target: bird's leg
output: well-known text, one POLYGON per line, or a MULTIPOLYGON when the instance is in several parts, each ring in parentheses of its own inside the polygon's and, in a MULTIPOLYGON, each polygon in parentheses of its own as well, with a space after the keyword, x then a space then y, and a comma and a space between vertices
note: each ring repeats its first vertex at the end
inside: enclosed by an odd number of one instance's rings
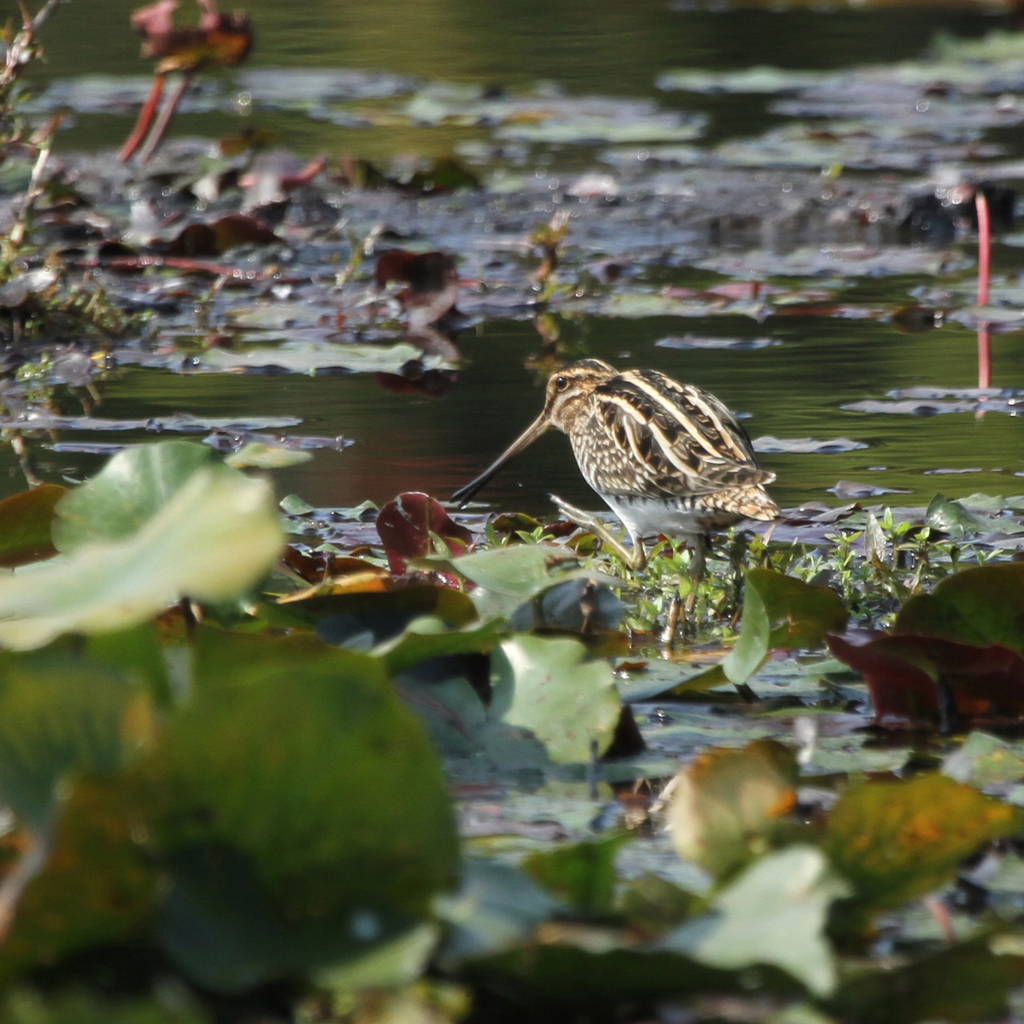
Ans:
POLYGON ((691 588, 685 602, 684 609, 687 621, 691 616, 695 608, 698 592, 698 587, 704 578, 706 569, 706 555, 707 539, 705 534, 696 534, 689 538, 692 548, 692 555, 690 563, 690 580, 691 588))
POLYGON ((550 495, 552 502, 567 519, 598 537, 604 546, 619 558, 634 572, 642 571, 646 567, 647 561, 646 552, 641 541, 635 537, 632 551, 626 549, 619 540, 612 536, 606 525, 593 515, 578 509, 554 495, 550 495))

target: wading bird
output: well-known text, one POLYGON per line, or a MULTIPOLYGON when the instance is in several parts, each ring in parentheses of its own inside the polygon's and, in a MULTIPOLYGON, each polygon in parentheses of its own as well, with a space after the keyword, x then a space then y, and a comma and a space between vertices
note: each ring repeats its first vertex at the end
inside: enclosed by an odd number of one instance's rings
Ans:
POLYGON ((748 435, 727 407, 710 393, 678 382, 655 370, 617 370, 601 360, 583 359, 553 374, 547 383, 545 407, 538 418, 478 477, 455 493, 452 500, 467 502, 506 464, 552 427, 567 434, 583 477, 625 525, 632 541, 632 551, 625 549, 600 520, 552 495, 552 500, 564 515, 596 536, 634 570, 644 569, 647 558, 642 538, 660 534, 683 535, 694 548, 693 575, 698 580, 703 576, 705 537, 711 531, 745 519, 773 520, 780 512, 764 489, 776 476, 759 468, 748 435))

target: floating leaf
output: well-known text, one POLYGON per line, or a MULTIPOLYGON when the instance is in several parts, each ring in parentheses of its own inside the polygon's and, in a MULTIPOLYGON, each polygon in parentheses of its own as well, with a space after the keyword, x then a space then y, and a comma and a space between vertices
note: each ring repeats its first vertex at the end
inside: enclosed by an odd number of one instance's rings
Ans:
POLYGON ((942 766, 942 773, 956 781, 982 787, 1018 782, 1024 778, 1024 752, 1010 743, 984 732, 974 731, 969 735, 960 748, 945 757, 942 766))
POLYGON ((987 531, 993 527, 991 521, 968 511, 960 502, 946 498, 944 494, 938 494, 930 501, 926 515, 927 525, 962 539, 966 532, 987 531))
POLYGON ((789 972, 818 997, 830 995, 836 984, 835 958, 823 931, 828 911, 833 900, 849 894, 849 887, 832 872, 824 855, 816 847, 796 845, 762 856, 711 901, 710 914, 689 922, 660 941, 657 948, 686 954, 699 961, 718 968, 737 969, 768 963, 789 972))
POLYGON ((797 764, 792 750, 772 740, 757 740, 741 750, 711 750, 701 755, 677 776, 669 816, 669 824, 676 849, 684 859, 693 860, 719 878, 728 876, 774 845, 793 830, 786 817, 796 806, 797 764))
POLYGON ((239 451, 229 455, 225 459, 226 464, 236 469, 247 468, 273 469, 290 467, 310 462, 313 458, 312 452, 279 446, 273 446, 249 440, 239 451))
POLYGON ((769 435, 755 439, 753 443, 754 450, 760 453, 819 453, 834 454, 869 448, 868 444, 843 437, 826 440, 818 440, 811 438, 780 439, 769 435))
POLYGON ((1017 833, 1022 823, 1018 809, 985 796, 977 790, 941 775, 920 775, 908 780, 857 783, 844 793, 829 815, 823 846, 836 870, 853 885, 854 896, 843 909, 844 920, 862 928, 872 914, 923 896, 954 876, 961 862, 988 841, 1017 833))
POLYGON ((610 746, 620 716, 621 704, 610 667, 605 661, 587 661, 586 647, 573 639, 521 636, 504 642, 492 656, 495 675, 492 714, 509 724, 529 728, 545 745, 553 761, 563 763, 586 763, 610 746))
POLYGON ((44 484, 32 490, 15 495, 0 502, 0 567, 12 568, 51 557, 56 553, 52 535, 52 524, 55 506, 68 491, 65 487, 52 484, 44 484))

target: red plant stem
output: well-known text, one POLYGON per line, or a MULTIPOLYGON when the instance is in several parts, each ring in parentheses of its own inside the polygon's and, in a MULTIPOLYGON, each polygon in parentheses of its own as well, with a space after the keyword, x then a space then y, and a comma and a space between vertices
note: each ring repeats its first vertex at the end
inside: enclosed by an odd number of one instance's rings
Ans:
POLYGON ((118 158, 123 162, 128 161, 139 147, 148 131, 162 95, 166 78, 165 74, 157 73, 154 78, 150 93, 141 109, 135 126, 131 134, 122 147, 118 154, 118 158))
POLYGON ((978 279, 977 302, 978 306, 985 306, 989 304, 991 261, 991 225, 989 209, 987 199, 982 191, 978 189, 975 194, 975 198, 978 226, 978 279))
POLYGON ((157 120, 143 148, 138 157, 140 164, 145 164, 157 149, 173 118, 179 104, 185 92, 191 83, 194 72, 190 70, 183 72, 176 87, 164 103, 157 120))
MULTIPOLYGON (((988 305, 990 297, 991 253, 991 222, 988 201, 982 190, 978 189, 975 194, 978 228, 978 276, 977 305, 982 308, 988 305)), ((985 389, 991 387, 991 339, 987 322, 980 322, 978 330, 978 389, 985 389)))
POLYGON ((979 327, 978 334, 978 389, 988 389, 991 385, 991 343, 990 332, 987 324, 979 327))

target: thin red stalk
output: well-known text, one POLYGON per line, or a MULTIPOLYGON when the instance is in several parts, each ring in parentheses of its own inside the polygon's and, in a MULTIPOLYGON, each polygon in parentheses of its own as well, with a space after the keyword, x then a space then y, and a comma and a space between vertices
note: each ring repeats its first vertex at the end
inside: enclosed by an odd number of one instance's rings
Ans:
POLYGON ((986 324, 978 329, 978 389, 988 389, 991 385, 991 343, 990 332, 986 324))
POLYGON ((179 104, 185 92, 191 83, 194 72, 190 70, 184 72, 175 89, 164 103, 157 120, 138 158, 140 164, 145 164, 157 149, 173 118, 179 104))
POLYGON ((150 93, 141 110, 135 126, 131 134, 122 147, 118 155, 119 159, 124 162, 130 159, 144 139, 151 125, 163 91, 166 75, 158 73, 154 77, 153 84, 150 93))
POLYGON ((988 306, 990 291, 991 253, 991 225, 989 209, 987 199, 982 191, 978 189, 975 194, 975 198, 978 226, 978 279, 977 302, 979 306, 988 306))
MULTIPOLYGON (((982 308, 988 305, 990 297, 991 253, 991 223, 989 205, 983 192, 980 188, 975 192, 975 197, 978 225, 978 276, 977 305, 982 308)), ((978 388, 983 389, 991 387, 991 339, 987 322, 981 322, 978 331, 978 388)))

